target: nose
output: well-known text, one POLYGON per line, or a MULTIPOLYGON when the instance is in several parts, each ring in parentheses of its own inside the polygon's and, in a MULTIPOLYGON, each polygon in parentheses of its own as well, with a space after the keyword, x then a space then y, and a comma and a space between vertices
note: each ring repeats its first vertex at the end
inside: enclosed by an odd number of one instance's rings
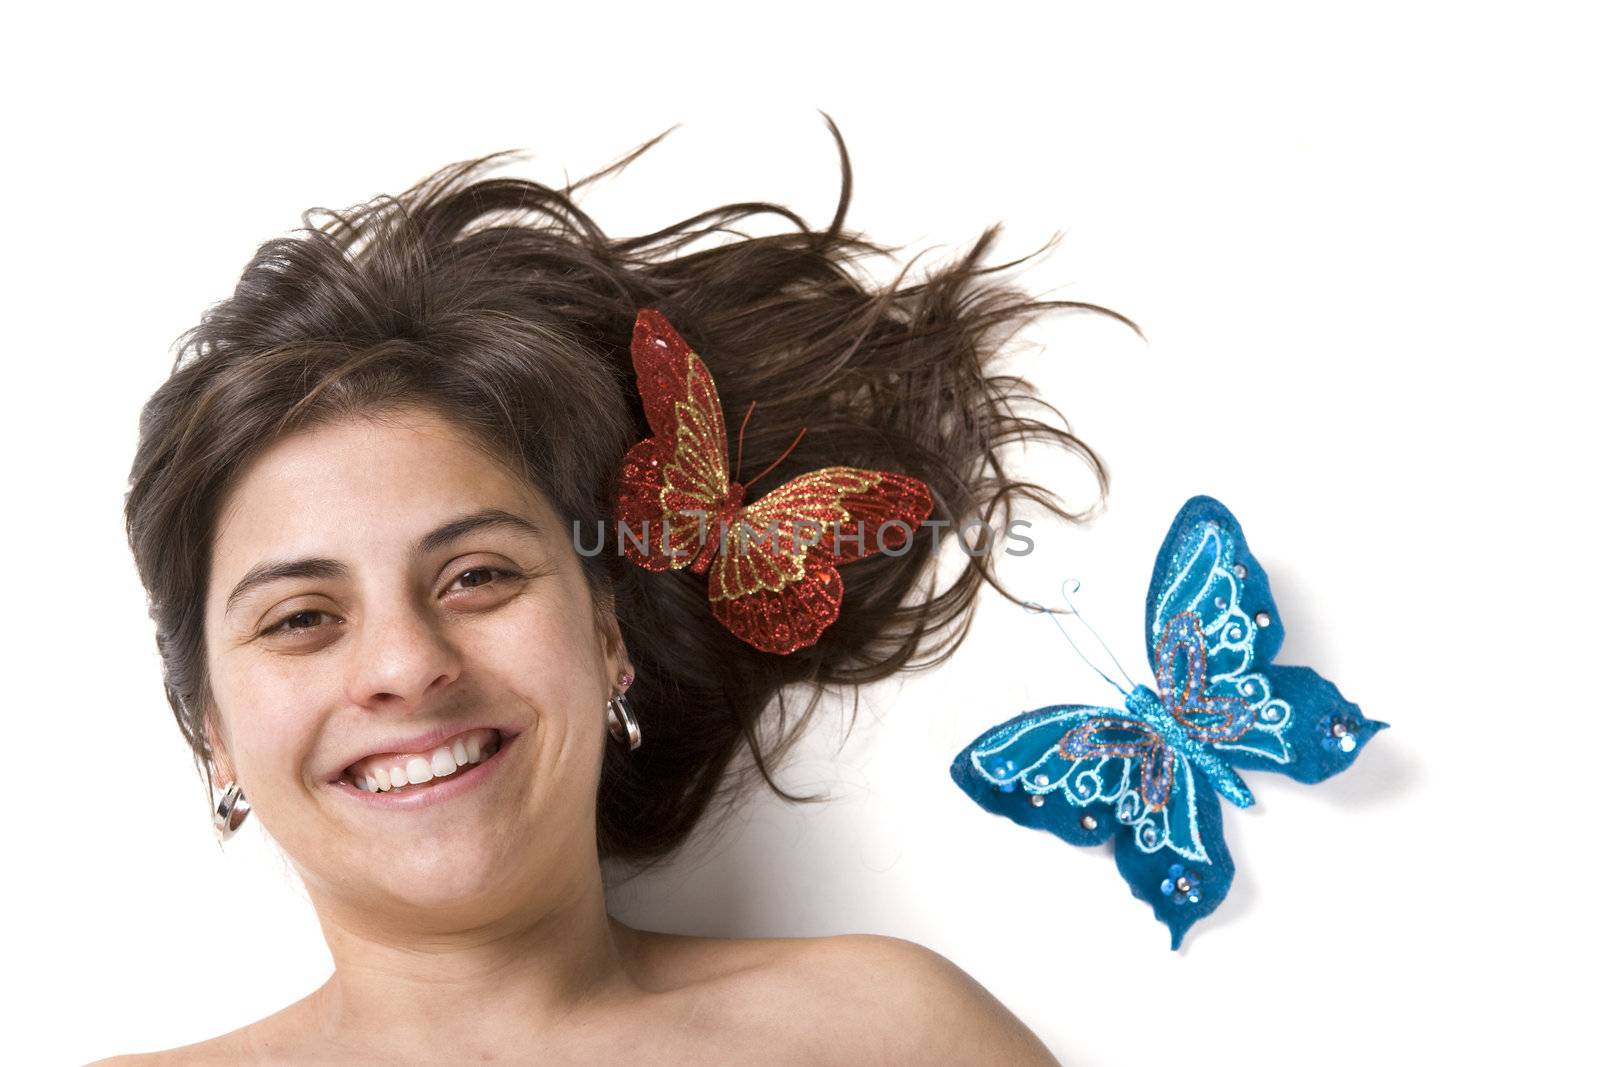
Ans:
POLYGON ((375 709, 407 710, 420 707, 436 688, 445 688, 459 676, 462 658, 442 628, 441 621, 423 605, 419 605, 404 597, 368 612, 356 634, 356 654, 350 666, 348 697, 354 704, 375 709))

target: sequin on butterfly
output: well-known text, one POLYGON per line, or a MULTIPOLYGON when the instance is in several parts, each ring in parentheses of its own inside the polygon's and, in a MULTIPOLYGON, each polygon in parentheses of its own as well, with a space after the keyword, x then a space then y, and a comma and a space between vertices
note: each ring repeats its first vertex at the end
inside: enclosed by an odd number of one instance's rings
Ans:
POLYGON ((1358 722, 1341 715, 1334 714, 1323 717, 1319 724, 1322 747, 1331 752, 1351 753, 1358 747, 1358 722))
POLYGON ((997 761, 993 767, 994 777, 1008 779, 993 787, 1001 792, 1009 793, 1015 791, 1016 785, 1013 777, 1016 771, 1016 763, 1011 759, 997 761))
POLYGON ((1199 903, 1203 897, 1200 874, 1180 864, 1173 864, 1168 870, 1167 876, 1160 884, 1160 892, 1176 904, 1199 903))

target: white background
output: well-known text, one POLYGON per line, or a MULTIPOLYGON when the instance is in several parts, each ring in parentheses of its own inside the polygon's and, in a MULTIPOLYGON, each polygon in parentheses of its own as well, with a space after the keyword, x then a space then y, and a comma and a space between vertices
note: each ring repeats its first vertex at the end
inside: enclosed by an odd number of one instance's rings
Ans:
MULTIPOLYGON (((850 224, 931 264, 956 256, 993 220, 1006 225, 997 263, 1066 232, 1059 249, 1021 274, 1033 293, 1107 303, 1141 323, 1147 342, 1108 320, 1057 314, 1020 338, 1013 358, 1111 465, 1109 506, 1089 527, 1036 526, 1037 550, 1002 571, 1017 592, 1046 599, 1066 576, 1083 580, 1080 608, 1141 679, 1140 616, 1154 550, 1181 501, 1205 491, 1233 508, 1270 575, 1288 631, 1280 662, 1312 664, 1373 716, 1392 723, 1348 773, 1315 787, 1253 773, 1257 807, 1223 814, 1239 873, 1229 900, 1177 952, 1101 850, 1080 851, 981 811, 947 779, 948 761, 980 731, 1029 707, 1115 697, 1049 626, 987 591, 971 639, 948 665, 873 688, 847 744, 819 728, 782 780, 838 799, 807 810, 756 797, 720 842, 614 893, 615 913, 643 927, 724 936, 889 933, 933 946, 985 984, 1070 1064, 1398 1063, 1420 1057, 1581 1061, 1596 939, 1594 656, 1587 616, 1596 594, 1589 548, 1597 238, 1593 40, 1579 5, 912 5, 816 4, 563 13, 436 6, 60 9, 8 33, 5 435, 9 776, 3 797, 6 1060, 48 1065, 198 1041, 264 1016, 320 985, 331 963, 304 895, 254 823, 222 852, 160 686, 152 634, 120 521, 139 407, 170 367, 172 341, 233 283, 257 243, 299 225, 299 211, 397 192, 443 163, 506 147, 534 153, 513 172, 555 184, 587 174, 676 122, 676 133, 580 202, 616 237, 648 231, 725 201, 773 200, 825 226, 837 196, 838 161, 818 108, 839 121, 856 170, 850 224)), ((1082 477, 1069 460, 1030 451, 1024 469, 1082 502, 1082 477)))

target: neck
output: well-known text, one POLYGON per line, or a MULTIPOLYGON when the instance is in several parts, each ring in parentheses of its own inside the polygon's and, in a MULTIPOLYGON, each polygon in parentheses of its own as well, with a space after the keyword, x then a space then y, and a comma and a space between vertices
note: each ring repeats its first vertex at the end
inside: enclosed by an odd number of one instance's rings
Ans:
POLYGON ((549 1045, 562 1029, 581 1026, 592 1010, 617 1007, 640 994, 638 933, 607 915, 598 863, 566 884, 543 883, 540 894, 511 909, 484 909, 492 918, 478 920, 430 913, 425 929, 378 912, 318 901, 318 911, 335 965, 334 975, 309 999, 315 1033, 366 1061, 406 1061, 437 1056, 440 1062, 501 1058, 549 1045))

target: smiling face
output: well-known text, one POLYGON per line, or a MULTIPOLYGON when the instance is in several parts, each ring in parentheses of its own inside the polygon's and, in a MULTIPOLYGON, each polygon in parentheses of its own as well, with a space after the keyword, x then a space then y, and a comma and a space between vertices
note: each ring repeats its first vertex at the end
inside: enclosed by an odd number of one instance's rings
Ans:
POLYGON ((205 613, 207 662, 221 731, 213 734, 222 781, 238 780, 258 818, 296 866, 313 898, 350 908, 405 909, 471 918, 489 908, 514 908, 521 894, 594 856, 595 797, 605 742, 605 702, 629 664, 610 614, 595 610, 570 537, 549 503, 434 414, 409 408, 398 414, 347 419, 285 438, 251 464, 226 501, 215 534, 205 613), (382 793, 362 792, 344 773, 365 756, 423 754, 489 737, 497 730, 499 752, 428 783, 382 793))

